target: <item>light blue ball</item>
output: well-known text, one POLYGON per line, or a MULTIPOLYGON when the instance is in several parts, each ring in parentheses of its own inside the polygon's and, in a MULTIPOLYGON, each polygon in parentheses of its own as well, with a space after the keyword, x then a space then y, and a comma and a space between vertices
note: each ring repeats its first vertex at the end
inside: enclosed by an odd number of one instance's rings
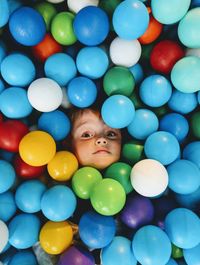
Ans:
POLYGON ((132 121, 127 128, 130 135, 135 138, 139 140, 145 140, 148 136, 158 130, 159 123, 158 119, 156 115, 153 111, 146 109, 138 109, 137 111, 136 109, 135 115, 132 121))
POLYGON ((144 151, 147 158, 152 159, 158 160, 161 164, 166 165, 170 164, 178 158, 180 151, 180 147, 178 141, 175 136, 170 133, 163 131, 157 131, 149 136, 146 140, 144 146, 144 151))
POLYGON ((37 242, 39 238, 40 226, 40 221, 39 219, 36 215, 24 213, 23 214, 19 214, 14 217, 10 222, 8 226, 9 230, 9 243, 14 247, 18 249, 25 249, 31 247, 37 242))
POLYGON ((134 78, 135 82, 135 84, 138 84, 143 80, 144 76, 144 72, 142 66, 138 63, 136 64, 129 68, 129 69, 131 72, 134 78))
POLYGON ((0 94, 5 88, 5 87, 4 83, 0 77, 0 94))
POLYGON ((184 258, 187 263, 187 264, 192 265, 198 265, 200 260, 200 244, 199 244, 193 248, 189 249, 183 249, 183 254, 184 258))
POLYGON ((19 53, 15 53, 5 57, 1 64, 1 74, 5 81, 12 86, 17 86, 22 87, 27 86, 34 80, 36 73, 35 67, 32 61, 25 55, 19 53))
POLYGON ((170 164, 167 168, 168 173, 169 177, 169 183, 168 185, 170 189, 177 193, 182 194, 189 194, 196 191, 200 186, 200 171, 196 164, 188 160, 183 159, 181 160, 177 160, 170 164))
POLYGON ((19 87, 11 87, 9 88, 4 90, 0 95, 0 109, 1 111, 6 117, 11 118, 18 119, 23 118, 29 116, 33 109, 28 99, 27 94, 27 90, 24 89, 19 87))
POLYGON ((67 87, 67 95, 70 102, 72 104, 77 107, 81 108, 85 108, 88 107, 94 103, 96 99, 97 95, 97 89, 95 84, 90 78, 80 76, 75 78, 70 81, 67 87))
POLYGON ((122 2, 118 5, 114 11, 112 19, 113 26, 116 33, 120 38, 128 40, 133 40, 138 38, 142 35, 143 35, 147 28, 149 23, 149 14, 146 7, 141 1, 135 0, 127 0, 122 2))
POLYGON ((200 69, 200 58, 199 58, 195 56, 186 56, 188 57, 184 57, 177 62, 176 63, 173 67, 171 73, 171 79, 172 83, 176 89, 184 93, 191 93, 196 92, 200 90, 200 77, 199 73, 200 69))
POLYGON ((147 106, 154 107, 158 107, 162 106, 167 103, 171 96, 172 92, 172 87, 170 83, 164 76, 160 75, 152 75, 147 77, 142 81, 142 82, 139 88, 139 94, 141 99, 147 106))
POLYGON ((61 86, 66 86, 69 81, 76 76, 77 72, 76 65, 72 57, 64 53, 57 53, 48 57, 44 65, 44 69, 46 77, 50 78, 54 80, 61 86))
POLYGON ((199 7, 189 10, 188 12, 183 18, 180 22, 178 26, 178 35, 179 39, 186 47, 191 48, 200 48, 200 30, 199 26, 200 22, 200 7, 199 7))
POLYGON ((152 13, 156 20, 163 24, 173 24, 177 22, 183 18, 183 17, 187 12, 190 6, 190 4, 191 0, 172 0, 168 1, 162 0, 156 1, 158 0, 152 0, 151 3, 152 13))
POLYGON ((200 141, 195 141, 191 142, 185 146, 183 150, 182 155, 184 159, 189 160, 196 164, 198 167, 199 169, 200 167, 200 141))
POLYGON ((98 47, 83 47, 79 52, 77 56, 76 61, 77 68, 80 74, 92 79, 96 79, 102 77, 105 73, 108 68, 109 62, 108 57, 105 51, 102 49, 98 47))
POLYGON ((6 48, 5 44, 1 41, 0 42, 0 66, 1 64, 1 63, 6 56, 6 48))
POLYGON ((144 265, 156 265, 154 264, 164 265, 169 261, 171 254, 171 243, 166 233, 158 227, 151 225, 146 225, 148 226, 144 226, 138 230, 135 234, 133 238, 132 245, 133 252, 138 262, 139 262, 144 265))
POLYGON ((197 210, 199 208, 200 204, 200 188, 198 188, 195 192, 188 194, 184 195, 186 194, 175 194, 175 198, 178 203, 183 207, 187 208, 191 210, 197 210))
POLYGON ((36 257, 32 251, 28 250, 22 250, 13 255, 10 261, 9 260, 9 265, 27 265, 25 264, 30 265, 37 265, 38 263, 36 257))
POLYGON ((131 100, 127 97, 123 95, 115 95, 111 96, 105 100, 102 106, 101 113, 103 119, 106 124, 112 128, 123 128, 129 125, 132 121, 134 117, 135 113, 135 109, 134 105, 131 100))
POLYGON ((70 121, 67 115, 63 112, 59 110, 57 110, 50 112, 46 113, 42 113, 38 120, 38 128, 49 133, 53 137, 55 141, 59 141, 62 140, 69 134, 71 126, 70 121))
POLYGON ((9 18, 9 5, 8 0, 1 0, 0 3, 0 28, 4 26, 8 22, 9 18))
POLYGON ((186 208, 176 208, 167 214, 167 215, 164 222, 164 227, 166 232, 170 239, 173 244, 181 248, 186 249, 192 248, 196 246, 200 243, 200 236, 199 238, 200 230, 200 220, 198 216, 192 211, 186 208))
POLYGON ((196 93, 184 93, 175 89, 174 90, 172 93, 172 95, 168 102, 168 107, 173 111, 175 111, 182 114, 187 114, 191 112, 197 107, 198 103, 196 93))
POLYGON ((112 264, 119 265, 136 265, 137 263, 137 261, 132 251, 131 246, 131 241, 125 237, 120 236, 116 236, 109 245, 104 248, 102 248, 101 257, 101 263, 105 265, 114 265, 112 264))
POLYGON ((8 0, 9 4, 9 10, 10 14, 15 11, 15 10, 23 5, 24 4, 20 1, 22 0, 8 0))
POLYGON ((41 181, 37 180, 27 180, 29 181, 25 181, 17 187, 15 195, 15 199, 17 207, 22 211, 26 213, 33 213, 37 212, 41 210, 41 199, 44 192, 46 191, 46 187, 41 181))
POLYGON ((16 177, 15 171, 13 167, 9 162, 2 160, 0 160, 0 194, 5 192, 10 189, 13 185, 15 181, 16 177))
POLYGON ((11 218, 12 218, 15 213, 17 209, 13 193, 9 191, 0 194, 0 220, 4 220, 2 221, 6 222, 11 218))
POLYGON ((75 196, 71 189, 66 186, 62 185, 57 185, 49 189, 43 194, 41 202, 41 209, 43 213, 49 220, 57 222, 59 221, 63 221, 71 217, 74 212, 76 208, 77 201, 75 196))

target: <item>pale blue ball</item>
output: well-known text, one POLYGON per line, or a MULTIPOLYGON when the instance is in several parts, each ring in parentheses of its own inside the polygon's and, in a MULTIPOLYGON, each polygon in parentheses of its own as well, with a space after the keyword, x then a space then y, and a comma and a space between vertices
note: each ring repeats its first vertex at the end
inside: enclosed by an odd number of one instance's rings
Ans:
POLYGON ((2 160, 0 160, 0 194, 5 192, 10 189, 13 185, 15 181, 16 177, 15 171, 13 167, 9 162, 2 160))

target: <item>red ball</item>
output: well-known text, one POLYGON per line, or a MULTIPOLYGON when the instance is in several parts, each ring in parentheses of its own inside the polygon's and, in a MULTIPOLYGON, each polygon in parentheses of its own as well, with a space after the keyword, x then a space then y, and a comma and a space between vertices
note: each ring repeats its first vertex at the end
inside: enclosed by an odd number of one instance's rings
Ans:
POLYGON ((1 122, 0 125, 0 148, 7 151, 12 152, 18 152, 19 148, 19 144, 22 138, 29 132, 29 128, 23 122, 16 120, 6 120, 5 122, 1 122))
POLYGON ((150 55, 150 63, 153 69, 161 73, 165 74, 169 74, 175 63, 182 58, 185 54, 184 50, 183 49, 177 42, 169 40, 163 40, 156 44, 153 48, 150 55))

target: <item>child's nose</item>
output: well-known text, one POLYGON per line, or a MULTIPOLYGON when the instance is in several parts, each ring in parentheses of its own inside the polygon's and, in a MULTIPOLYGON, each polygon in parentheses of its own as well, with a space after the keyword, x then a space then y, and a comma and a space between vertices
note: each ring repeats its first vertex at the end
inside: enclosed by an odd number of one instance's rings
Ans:
POLYGON ((98 138, 95 143, 96 145, 103 146, 107 145, 107 140, 103 137, 99 138, 98 138))

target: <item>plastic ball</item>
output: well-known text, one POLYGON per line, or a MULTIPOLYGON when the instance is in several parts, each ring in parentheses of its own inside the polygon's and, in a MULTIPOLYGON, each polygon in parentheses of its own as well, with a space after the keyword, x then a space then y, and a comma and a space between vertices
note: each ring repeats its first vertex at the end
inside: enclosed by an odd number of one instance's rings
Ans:
POLYGON ((33 246, 38 240, 40 227, 40 223, 39 219, 36 215, 24 213, 23 214, 19 214, 14 217, 10 222, 8 227, 9 229, 9 243, 14 247, 18 249, 25 249, 33 246))
POLYGON ((17 187, 15 194, 15 199, 17 207, 22 211, 26 213, 33 213, 37 212, 41 210, 41 199, 43 194, 46 190, 46 187, 41 181, 37 180, 30 180, 24 182, 17 187))
POLYGON ((35 265, 39 264, 37 262, 36 256, 35 256, 32 251, 28 250, 22 250, 18 252, 12 256, 10 261, 9 262, 10 265, 24 264, 27 263, 30 265, 35 265))
POLYGON ((0 220, 0 232, 1 236, 0 241, 0 253, 2 252, 8 242, 9 236, 9 231, 7 226, 4 222, 0 220))
POLYGON ((79 41, 80 42, 85 45, 90 46, 95 46, 101 44, 106 38, 109 32, 109 21, 107 15, 101 8, 94 6, 86 6, 77 13, 74 20, 73 24, 73 28, 76 36, 79 41))
POLYGON ((129 68, 129 69, 132 74, 134 78, 135 84, 139 84, 143 79, 144 75, 144 72, 142 66, 138 63, 133 66, 129 68))
POLYGON ((170 239, 173 244, 179 247, 184 249, 188 249, 192 248, 196 246, 200 243, 200 239, 198 235, 200 232, 200 221, 198 216, 192 211, 186 208, 177 208, 168 213, 165 219, 164 226, 165 224, 165 230, 170 239))
POLYGON ((115 235, 116 229, 116 225, 113 217, 109 216, 104 216, 99 214, 95 212, 89 211, 91 212, 85 212, 81 217, 79 223, 79 234, 81 239, 84 243, 87 246, 92 249, 96 249, 105 247, 106 246, 111 242, 115 235))
POLYGON ((137 162, 142 159, 143 153, 143 148, 144 150, 143 144, 138 141, 134 141, 132 140, 130 141, 125 143, 122 147, 122 156, 130 165, 134 165, 137 162))
POLYGON ((170 259, 166 265, 178 265, 178 264, 175 260, 170 258, 170 259))
POLYGON ((35 9, 41 14, 45 22, 47 31, 51 30, 50 29, 51 22, 53 18, 56 14, 56 8, 51 4, 46 2, 42 2, 40 3, 39 3, 35 5, 35 9))
POLYGON ((140 86, 139 90, 139 94, 142 101, 147 105, 151 107, 158 107, 162 106, 167 103, 171 96, 172 92, 172 87, 168 79, 161 75, 154 74, 147 77, 143 80, 140 86))
POLYGON ((190 0, 174 0, 176 1, 171 0, 166 3, 166 1, 162 0, 160 1, 152 0, 151 5, 153 15, 157 20, 163 24, 173 24, 181 20, 187 12, 190 6, 190 0))
POLYGON ((90 78, 80 76, 75 78, 70 81, 67 87, 67 95, 70 102, 72 104, 77 107, 82 108, 88 107, 94 103, 96 99, 97 95, 97 89, 95 84, 90 78))
POLYGON ((9 4, 7 0, 2 0, 0 3, 0 28, 2 27, 8 22, 9 18, 9 4))
POLYGON ((200 141, 194 141, 189 143, 184 147, 184 148, 182 153, 183 159, 189 160, 194 163, 198 166, 199 169, 200 167, 200 141))
POLYGON ((102 264, 109 265, 115 264, 116 265, 124 264, 129 265, 136 265, 137 263, 137 261, 131 249, 131 242, 128 238, 120 236, 116 236, 109 245, 102 249, 101 254, 101 260, 102 264))
POLYGON ((128 97, 121 95, 113 95, 106 99, 103 104, 101 110, 101 114, 103 119, 106 124, 112 128, 123 128, 129 125, 133 119, 135 114, 135 108, 132 102, 128 97))
POLYGON ((7 51, 6 47, 3 41, 0 41, 0 65, 5 57, 6 57, 7 51))
POLYGON ((199 103, 200 105, 200 90, 197 94, 198 105, 199 103))
POLYGON ((143 196, 148 197, 155 197, 163 193, 166 189, 168 185, 168 174, 166 169, 159 161, 152 159, 143 159, 135 164, 132 169, 131 174, 131 182, 133 187, 136 192, 143 196))
POLYGON ((38 120, 38 129, 48 132, 50 134, 51 134, 55 141, 59 141, 62 140, 69 134, 71 125, 68 116, 63 112, 59 110, 55 110, 55 111, 44 113, 42 113, 38 120))
POLYGON ((141 56, 141 52, 142 52, 141 46, 138 40, 137 39, 133 40, 129 40, 123 39, 119 37, 116 37, 111 43, 110 45, 109 52, 111 60, 115 65, 125 66, 126 67, 130 67, 136 64, 139 60, 141 56))
POLYGON ((133 91, 135 85, 134 78, 130 70, 125 67, 119 66, 113 66, 115 67, 111 67, 106 73, 103 78, 103 86, 105 93, 109 96, 116 94, 120 94, 128 97, 129 96, 130 96, 133 91))
POLYGON ((149 23, 149 16, 148 11, 146 7, 141 1, 135 0, 127 0, 129 1, 124 1, 119 4, 114 11, 112 21, 114 29, 118 36, 126 40, 132 40, 136 39, 142 35, 143 35, 147 28, 149 23))
POLYGON ((91 167, 82 167, 75 172, 72 178, 72 186, 73 190, 78 197, 82 199, 89 199, 90 197, 91 191, 93 187, 94 184, 99 181, 102 180, 102 176, 100 172, 96 169, 91 167))
POLYGON ((40 231, 39 240, 41 246, 44 250, 46 252, 49 254, 56 255, 60 254, 71 245, 73 237, 73 231, 71 225, 66 221, 61 222, 57 222, 47 221, 42 227, 40 231))
POLYGON ((198 188, 195 192, 188 194, 176 194, 175 198, 177 202, 178 202, 180 206, 187 208, 191 210, 197 210, 199 208, 200 202, 200 188, 198 188))
POLYGON ((200 120, 200 113, 199 111, 194 113, 193 113, 191 117, 190 123, 193 135, 198 138, 200 138, 200 126, 199 128, 200 120))
POLYGON ((62 185, 57 185, 48 189, 43 195, 41 201, 41 209, 43 214, 50 220, 56 222, 64 221, 65 220, 72 216, 76 208, 76 204, 77 204, 75 195, 69 187, 62 185))
POLYGON ((24 162, 32 166, 42 166, 48 163, 54 156, 56 152, 56 145, 54 140, 51 135, 43 131, 32 131, 24 136, 20 142, 19 147, 19 153, 24 162))
POLYGON ((99 0, 81 0, 75 1, 71 0, 67 0, 68 7, 72 12, 77 13, 82 9, 87 6, 98 6, 99 2, 99 0))
POLYGON ((50 176, 57 181, 65 181, 69 180, 76 171, 78 168, 78 161, 74 154, 70 152, 66 151, 60 151, 55 154, 55 155, 49 162, 47 166, 47 169, 50 176))
POLYGON ((199 244, 193 248, 189 249, 185 249, 183 250, 183 254, 184 258, 188 265, 189 264, 194 265, 198 265, 200 258, 200 244, 199 244))
POLYGON ((169 261, 171 254, 171 243, 166 233, 158 227, 157 227, 153 225, 146 225, 148 226, 144 226, 138 230, 135 234, 133 238, 132 245, 133 252, 136 258, 140 263, 144 265, 153 264, 157 264, 164 265, 169 261))
POLYGON ((153 159, 157 160, 164 165, 167 165, 171 163, 177 159, 179 155, 180 151, 180 146, 178 141, 174 135, 170 133, 163 131, 158 131, 156 132, 151 134, 146 140, 144 146, 144 151, 147 158, 153 159))
POLYGON ((74 14, 73 14, 69 12, 61 12, 54 16, 54 17, 51 23, 51 33, 56 41, 60 44, 63 45, 70 45, 74 44, 77 40, 73 28, 74 14))
POLYGON ((48 112, 56 110, 60 105, 62 101, 63 96, 61 87, 54 80, 47 78, 40 78, 33 81, 28 88, 28 92, 27 93, 30 104, 37 110, 43 112, 48 112), (46 100, 48 97, 48 101, 46 100))
POLYGON ((198 74, 200 69, 200 58, 199 58, 195 56, 188 56, 181 59, 176 63, 172 69, 171 74, 171 80, 175 88, 180 91, 186 93, 192 93, 200 90, 200 84, 199 86, 200 78, 198 74))
POLYGON ((24 7, 26 6, 16 9, 11 15, 9 21, 9 29, 11 34, 16 41, 21 44, 27 46, 33 46, 41 42, 45 35, 46 31, 46 26, 43 18, 39 12, 30 7, 24 7))
POLYGON ((14 119, 18 119, 26 117, 30 115, 33 109, 30 103, 29 102, 27 95, 27 91, 25 89, 18 87, 11 87, 9 88, 4 90, 0 95, 0 107, 1 111, 6 117, 14 119))
POLYGON ((109 64, 108 56, 104 50, 98 47, 85 47, 79 50, 76 58, 76 62, 77 68, 80 74, 92 79, 96 79, 102 77, 105 73, 108 68, 109 64))
POLYGON ((0 220, 6 222, 11 218, 12 218, 15 213, 17 209, 13 193, 9 191, 5 192, 0 194, 0 220))
POLYGON ((118 181, 112 179, 106 178, 104 178, 104 179, 94 184, 94 185, 91 191, 90 200, 93 207, 97 212, 103 215, 110 216, 118 213, 123 207, 125 203, 126 199, 126 194, 123 187, 122 186, 118 181), (114 199, 115 203, 112 203, 114 199))
POLYGON ((5 192, 9 190, 13 185, 15 181, 16 177, 15 171, 13 167, 9 162, 2 160, 0 160, 0 170, 1 174, 0 181, 0 194, 5 192))

